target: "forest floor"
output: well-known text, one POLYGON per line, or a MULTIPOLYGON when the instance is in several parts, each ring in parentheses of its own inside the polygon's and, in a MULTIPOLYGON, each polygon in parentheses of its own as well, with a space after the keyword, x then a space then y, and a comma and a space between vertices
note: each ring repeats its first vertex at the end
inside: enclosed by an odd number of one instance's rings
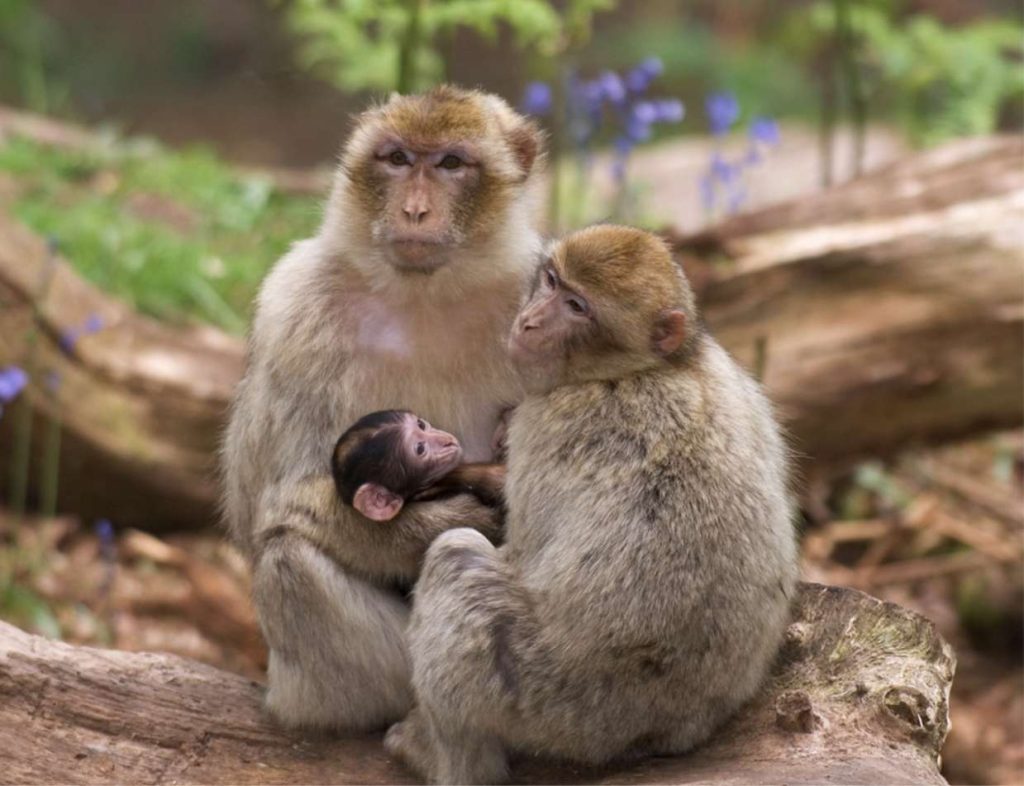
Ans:
MULTIPOLYGON (((1024 534, 1021 517, 1024 474, 1024 432, 1006 432, 939 449, 912 451, 887 464, 867 461, 839 480, 807 490, 803 538, 804 578, 852 586, 919 611, 931 619, 956 649, 959 663, 951 700, 952 729, 944 750, 944 773, 951 783, 1018 784, 1024 781, 1024 607, 1024 534)), ((158 538, 135 530, 108 533, 105 525, 70 518, 17 520, 0 512, 0 616, 28 630, 75 643, 129 650, 172 652, 261 680, 267 657, 249 599, 248 573, 243 557, 216 532, 158 538)))

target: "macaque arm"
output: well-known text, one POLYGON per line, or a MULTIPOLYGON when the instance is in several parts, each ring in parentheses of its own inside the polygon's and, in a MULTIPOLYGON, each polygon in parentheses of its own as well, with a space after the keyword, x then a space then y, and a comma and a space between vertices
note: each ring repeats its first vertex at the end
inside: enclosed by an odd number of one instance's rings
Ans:
POLYGON ((471 463, 461 465, 416 496, 416 500, 432 499, 459 492, 465 492, 475 495, 483 504, 493 507, 502 507, 504 503, 504 491, 507 472, 506 465, 495 463, 471 463))

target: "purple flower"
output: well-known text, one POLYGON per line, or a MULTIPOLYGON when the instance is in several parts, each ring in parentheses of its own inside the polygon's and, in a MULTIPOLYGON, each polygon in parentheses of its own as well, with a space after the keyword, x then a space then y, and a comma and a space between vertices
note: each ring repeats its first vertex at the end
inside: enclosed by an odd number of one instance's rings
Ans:
POLYGON ((705 106, 711 128, 713 134, 717 136, 726 134, 739 117, 740 111, 738 101, 732 93, 726 92, 720 92, 709 95, 706 100, 705 106))
POLYGON ((780 140, 780 134, 778 125, 776 121, 770 118, 762 116, 754 119, 751 123, 749 130, 750 137, 753 142, 763 144, 767 146, 774 146, 778 144, 780 140))
POLYGON ((654 79, 663 72, 664 68, 661 60, 657 57, 648 57, 628 72, 625 78, 625 85, 630 92, 637 93, 644 93, 654 79))
POLYGON ((656 122, 671 123, 679 122, 683 119, 685 112, 685 108, 681 101, 672 99, 666 99, 655 102, 656 118, 656 122))
POLYGON ((71 354, 80 339, 85 336, 96 333, 103 329, 104 325, 102 317, 95 313, 91 313, 82 324, 81 326, 69 328, 63 331, 59 340, 59 344, 62 350, 67 354, 71 354))
POLYGON ((606 71, 599 76, 596 82, 603 98, 613 105, 620 105, 626 100, 626 88, 618 74, 611 71, 606 71))
POLYGON ((529 114, 544 115, 551 111, 553 102, 552 89, 547 83, 536 81, 528 84, 525 89, 521 104, 521 110, 529 114))
POLYGON ((16 366, 9 366, 0 370, 0 404, 11 402, 25 387, 28 381, 28 375, 24 370, 16 366))

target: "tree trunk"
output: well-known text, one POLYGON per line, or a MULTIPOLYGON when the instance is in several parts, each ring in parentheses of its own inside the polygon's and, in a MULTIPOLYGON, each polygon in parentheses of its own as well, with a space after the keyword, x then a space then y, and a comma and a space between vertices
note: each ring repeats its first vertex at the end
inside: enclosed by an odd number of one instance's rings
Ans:
MULTIPOLYGON (((819 469, 866 455, 886 455, 917 441, 941 441, 978 430, 1021 424, 1024 363, 1024 176, 1019 164, 1023 147, 1017 139, 990 138, 957 143, 913 158, 820 195, 730 219, 700 234, 671 238, 698 291, 707 323, 725 346, 762 376, 788 428, 796 454, 819 469)), ((66 264, 59 263, 41 310, 43 327, 35 368, 57 370, 64 381, 53 399, 39 374, 21 404, 32 407, 40 421, 60 410, 64 423, 59 507, 151 530, 204 526, 216 517, 215 451, 233 386, 242 371, 243 343, 211 329, 178 330, 139 316, 77 277, 66 264), (102 317, 107 329, 82 339, 70 357, 59 349, 60 333, 95 312, 102 317)), ((0 365, 24 361, 33 305, 49 257, 43 240, 0 214, 0 365)), ((14 410, 0 420, 0 472, 10 461, 14 410)))
MULTIPOLYGON (((383 752, 378 735, 333 739, 303 737, 279 730, 260 710, 262 687, 249 680, 174 656, 98 650, 49 641, 0 623, 0 771, 4 782, 33 784, 66 783, 410 783, 413 778, 383 752)), ((831 783, 944 784, 938 770, 939 751, 948 729, 948 696, 955 664, 953 652, 924 617, 852 590, 805 583, 801 588, 784 650, 770 680, 760 694, 703 747, 684 757, 659 757, 628 766, 586 769, 524 758, 513 765, 516 781, 542 783, 831 783)))

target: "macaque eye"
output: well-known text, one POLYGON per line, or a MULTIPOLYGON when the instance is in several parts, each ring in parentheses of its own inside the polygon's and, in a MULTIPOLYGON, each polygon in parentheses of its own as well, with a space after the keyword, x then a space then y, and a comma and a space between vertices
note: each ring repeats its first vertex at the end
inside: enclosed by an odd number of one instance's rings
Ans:
POLYGON ((545 272, 545 279, 549 287, 554 288, 557 284, 557 278, 552 270, 548 269, 545 272))
POLYGON ((427 426, 427 425, 424 420, 418 418, 417 425, 420 430, 426 430, 427 426))
POLYGON ((409 165, 410 162, 406 154, 401 150, 395 150, 388 156, 388 160, 392 165, 401 166, 409 165))
POLYGON ((579 298, 573 297, 569 297, 566 301, 570 309, 577 315, 586 315, 588 312, 588 307, 585 301, 579 298))
POLYGON ((460 168, 464 163, 461 158, 453 154, 447 154, 440 162, 438 166, 445 169, 452 170, 460 168))
POLYGON ((418 442, 415 448, 416 456, 421 456, 425 454, 426 448, 424 442, 418 442))

